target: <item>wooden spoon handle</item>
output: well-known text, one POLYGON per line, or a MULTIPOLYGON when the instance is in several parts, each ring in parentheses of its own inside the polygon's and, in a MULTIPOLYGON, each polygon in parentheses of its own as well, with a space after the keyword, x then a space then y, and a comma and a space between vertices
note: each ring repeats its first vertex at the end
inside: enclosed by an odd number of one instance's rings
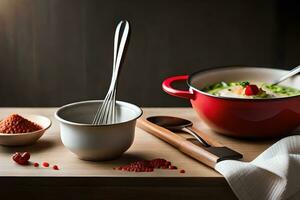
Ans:
POLYGON ((141 118, 137 120, 137 126, 142 129, 161 139, 175 147, 180 151, 207 165, 213 168, 214 168, 215 164, 216 164, 219 157, 211 153, 204 148, 202 148, 196 145, 182 137, 166 129, 148 121, 148 120, 141 118))
POLYGON ((179 148, 181 144, 185 139, 182 137, 170 131, 169 130, 155 124, 143 118, 139 118, 137 121, 137 126, 142 129, 163 140, 168 143, 177 148, 179 148))
POLYGON ((223 147, 224 145, 212 138, 205 133, 198 129, 194 127, 189 127, 187 128, 194 132, 202 138, 208 143, 212 146, 219 147, 223 147))

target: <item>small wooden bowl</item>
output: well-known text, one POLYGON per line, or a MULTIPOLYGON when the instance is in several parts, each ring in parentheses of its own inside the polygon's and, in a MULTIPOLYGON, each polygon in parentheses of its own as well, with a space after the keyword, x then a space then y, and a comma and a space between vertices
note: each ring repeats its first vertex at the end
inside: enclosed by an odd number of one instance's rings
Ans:
POLYGON ((9 146, 18 146, 29 145, 35 143, 44 133, 51 125, 51 120, 48 118, 43 116, 37 115, 28 115, 22 114, 21 116, 41 126, 43 128, 42 129, 37 131, 25 133, 16 133, 12 134, 0 133, 0 145, 9 146))

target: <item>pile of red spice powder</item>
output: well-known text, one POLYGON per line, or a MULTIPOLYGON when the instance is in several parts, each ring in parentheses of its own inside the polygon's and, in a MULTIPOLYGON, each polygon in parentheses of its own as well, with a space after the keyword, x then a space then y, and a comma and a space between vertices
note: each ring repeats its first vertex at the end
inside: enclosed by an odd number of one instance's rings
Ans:
POLYGON ((161 158, 156 158, 158 159, 148 160, 143 160, 134 162, 127 165, 114 168, 115 170, 119 170, 133 172, 151 172, 155 170, 153 169, 169 169, 173 170, 177 169, 177 167, 172 165, 171 162, 161 158))
POLYGON ((12 134, 17 133, 26 133, 36 131, 42 129, 42 127, 37 124, 30 121, 17 114, 12 114, 0 122, 0 133, 12 134))

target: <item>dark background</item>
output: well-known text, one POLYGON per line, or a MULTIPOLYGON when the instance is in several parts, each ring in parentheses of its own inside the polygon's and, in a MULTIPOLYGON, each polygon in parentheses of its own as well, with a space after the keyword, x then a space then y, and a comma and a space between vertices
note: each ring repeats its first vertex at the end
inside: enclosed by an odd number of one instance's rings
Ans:
POLYGON ((300 7, 296 0, 248 0, 224 0, 114 0, 0 0, 0 106, 60 106, 67 103, 82 100, 104 98, 110 81, 112 65, 113 37, 115 27, 119 20, 128 19, 131 23, 132 34, 127 54, 119 82, 118 99, 128 101, 143 106, 188 106, 188 101, 169 96, 161 91, 161 83, 166 77, 181 74, 188 74, 203 68, 218 66, 242 64, 256 66, 263 66, 288 69, 300 63, 299 55, 300 41, 300 7))

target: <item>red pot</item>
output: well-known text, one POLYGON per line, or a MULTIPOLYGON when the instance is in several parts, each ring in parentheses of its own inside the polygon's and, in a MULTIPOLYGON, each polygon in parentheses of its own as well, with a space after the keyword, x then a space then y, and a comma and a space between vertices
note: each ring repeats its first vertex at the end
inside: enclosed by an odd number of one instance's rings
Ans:
MULTIPOLYGON (((276 98, 270 99, 245 99, 225 97, 218 97, 204 92, 200 90, 202 87, 222 81, 228 82, 237 81, 252 81, 269 82, 276 79, 288 71, 276 69, 255 67, 224 67, 197 72, 189 76, 188 75, 176 76, 168 78, 163 82, 162 86, 164 91, 171 95, 183 98, 189 99, 194 109, 200 117, 210 128, 219 133, 226 135, 238 137, 270 137, 286 135, 296 128, 300 125, 300 95, 291 97, 276 98), (177 90, 172 87, 172 83, 178 81, 186 81, 189 87, 188 91, 177 90)), ((300 89, 300 76, 294 76, 281 84, 300 89)))

